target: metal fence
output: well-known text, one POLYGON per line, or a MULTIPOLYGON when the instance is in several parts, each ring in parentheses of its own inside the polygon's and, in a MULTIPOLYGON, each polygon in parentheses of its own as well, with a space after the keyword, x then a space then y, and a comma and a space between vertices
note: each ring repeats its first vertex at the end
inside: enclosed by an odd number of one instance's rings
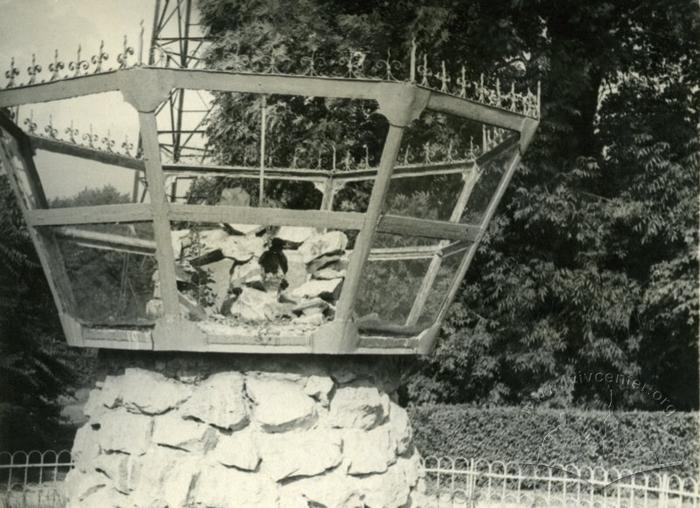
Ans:
MULTIPOLYGON (((527 508, 541 507, 700 508, 700 482, 661 470, 643 470, 639 471, 582 467, 555 464, 547 465, 446 457, 426 457, 421 462, 427 494, 426 508, 527 508)), ((66 505, 60 484, 73 465, 69 450, 55 451, 0 452, 0 508, 61 508, 66 505)))
POLYGON ((430 508, 525 507, 543 507, 696 508, 700 507, 700 485, 698 480, 664 472, 662 467, 635 470, 554 464, 548 465, 446 457, 425 457, 422 462, 430 508))

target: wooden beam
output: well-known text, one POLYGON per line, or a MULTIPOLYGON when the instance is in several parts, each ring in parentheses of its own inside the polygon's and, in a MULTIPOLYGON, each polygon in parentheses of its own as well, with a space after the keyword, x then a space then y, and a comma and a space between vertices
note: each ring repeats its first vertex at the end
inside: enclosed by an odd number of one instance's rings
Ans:
POLYGON ((34 135, 29 135, 30 144, 34 149, 38 149, 46 151, 98 162, 112 166, 141 171, 143 171, 145 166, 143 160, 130 157, 117 153, 101 151, 88 147, 67 142, 34 135))
POLYGON ((151 205, 140 203, 122 204, 45 209, 41 210, 29 210, 27 216, 28 224, 35 226, 47 226, 64 225, 110 223, 140 222, 152 220, 151 205))
POLYGON ((174 220, 205 222, 220 222, 277 226, 285 225, 356 230, 362 228, 364 221, 364 214, 355 212, 334 212, 319 210, 294 210, 274 208, 264 208, 248 207, 174 204, 170 206, 169 219, 174 220))
POLYGON ((80 244, 90 248, 110 250, 151 256, 155 255, 156 247, 156 243, 150 240, 120 235, 70 227, 58 227, 53 230, 53 234, 58 237, 72 240, 80 244))
MULTIPOLYGON (((365 223, 358 236, 349 263, 346 276, 340 298, 337 304, 335 321, 342 322, 351 320, 365 264, 369 255, 379 221, 381 211, 384 205, 394 166, 397 157, 404 131, 404 127, 390 124, 382 152, 378 176, 375 180, 365 216, 365 223)), ((350 351, 356 344, 346 346, 350 351)))
POLYGON ((88 75, 72 78, 67 78, 51 82, 16 87, 15 88, 0 90, 0 108, 67 99, 75 97, 119 90, 122 83, 118 78, 120 71, 110 71, 99 74, 88 75))
POLYGON ((483 104, 437 91, 431 90, 427 108, 436 111, 470 119, 482 123, 519 132, 523 131, 524 121, 529 118, 522 114, 483 104))
POLYGON ((407 236, 444 239, 451 240, 474 240, 478 234, 480 229, 478 226, 466 224, 459 224, 442 221, 423 219, 393 215, 383 215, 379 221, 377 232, 407 236))
POLYGON ((151 202, 153 217, 154 238, 157 246, 156 255, 165 320, 172 319, 180 315, 180 306, 178 298, 175 271, 175 262, 169 218, 169 206, 165 192, 165 183, 160 161, 160 148, 158 143, 156 119, 153 113, 139 111, 140 130, 144 153, 145 168, 151 202))
POLYGON ((402 260, 423 259, 430 258, 434 255, 439 252, 439 245, 426 246, 397 247, 381 248, 373 248, 370 252, 368 259, 370 261, 389 261, 402 260))
MULTIPOLYGON (((465 161, 459 161, 426 163, 406 165, 396 165, 391 179, 408 178, 455 174, 460 174, 474 165, 474 161, 465 161)), ((374 180, 377 174, 377 168, 368 168, 370 169, 343 171, 338 171, 333 174, 334 179, 345 183, 351 181, 363 181, 374 180)))
MULTIPOLYGON (((166 173, 181 176, 228 177, 258 179, 260 175, 260 171, 259 167, 239 166, 217 165, 198 165, 179 163, 177 164, 164 164, 163 169, 166 173)), ((322 182, 332 175, 331 171, 312 169, 280 168, 275 168, 265 167, 265 179, 300 181, 322 182)))

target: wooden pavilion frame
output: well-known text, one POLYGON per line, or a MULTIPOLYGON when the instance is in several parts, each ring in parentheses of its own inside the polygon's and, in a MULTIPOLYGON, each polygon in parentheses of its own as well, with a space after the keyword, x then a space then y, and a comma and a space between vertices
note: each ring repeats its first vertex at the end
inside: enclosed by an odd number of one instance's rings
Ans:
POLYGON ((441 325, 490 220, 539 123, 538 118, 498 108, 411 83, 366 79, 259 74, 237 72, 140 67, 0 90, 0 109, 119 90, 139 114, 143 160, 27 134, 0 112, 0 128, 15 141, 18 153, 0 149, 0 162, 8 172, 52 291, 68 343, 74 346, 123 349, 263 353, 372 354, 430 354, 441 325), (260 168, 161 163, 155 112, 173 89, 182 89, 375 100, 389 124, 378 168, 348 171, 333 171, 287 168, 265 168, 266 178, 311 181, 324 193, 321 210, 281 210, 276 208, 196 205, 169 203, 164 180, 170 175, 259 177, 260 168), (181 316, 171 238, 171 221, 220 222, 343 229, 358 231, 334 319, 307 335, 266 337, 260 334, 241 336, 209 334, 181 316), (89 244, 156 256, 164 313, 152 326, 111 327, 77 320, 73 311, 75 302, 57 241, 60 236, 81 240, 89 244), (84 158, 143 173, 147 183, 151 202, 49 209, 33 158, 36 149, 84 158), (476 160, 395 166, 404 129, 426 109, 454 115, 516 133, 476 160), (367 260, 431 259, 402 334, 391 326, 369 334, 361 332, 353 318, 361 274, 367 260), (381 213, 392 178, 463 173, 463 185, 449 221, 436 221, 381 213), (513 151, 479 224, 459 223, 479 176, 478 167, 508 150, 513 151), (433 324, 417 333, 411 333, 427 299, 444 255, 463 255, 433 324), (374 180, 366 213, 332 211, 332 200, 338 185, 358 180, 374 180), (153 224, 154 241, 100 234, 76 225, 146 221, 153 224), (439 239, 437 246, 371 249, 376 232, 439 239))

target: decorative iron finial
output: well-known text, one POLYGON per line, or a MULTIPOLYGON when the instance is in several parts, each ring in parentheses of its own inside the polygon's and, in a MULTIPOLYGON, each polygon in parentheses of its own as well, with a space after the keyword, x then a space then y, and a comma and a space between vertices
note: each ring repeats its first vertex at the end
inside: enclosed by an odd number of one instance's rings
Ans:
POLYGON ((417 45, 414 36, 411 41, 410 64, 410 75, 409 80, 412 84, 416 82, 416 57, 417 45))
POLYGON ((125 134, 124 140, 121 145, 121 146, 126 156, 131 156, 131 150, 132 152, 134 146, 133 143, 129 142, 128 135, 125 134))
POLYGON ((49 71, 52 73, 50 77, 49 81, 53 81, 59 78, 60 71, 65 68, 64 62, 58 60, 58 50, 56 49, 54 53, 54 59, 53 63, 49 64, 49 71))
POLYGON ((67 134, 69 138, 69 141, 74 144, 77 144, 76 138, 79 137, 79 130, 73 126, 73 122, 71 119, 70 125, 69 127, 65 129, 65 134, 67 134))
POLYGON ((8 80, 6 88, 11 88, 16 86, 15 78, 20 74, 20 70, 15 67, 15 60, 12 56, 9 70, 5 71, 5 76, 8 80))
POLYGON ((345 67, 347 77, 353 78, 359 78, 363 77, 363 68, 365 61, 367 55, 363 52, 358 50, 348 49, 348 57, 342 57, 338 62, 345 67))
MULTIPOLYGON (((139 40, 138 49, 138 64, 139 66, 143 65, 143 58, 144 36, 144 21, 145 20, 141 19, 140 24, 139 40)), ((132 53, 133 55, 133 50, 132 53)))
POLYGON ((450 140, 447 151, 446 157, 447 161, 453 161, 453 139, 450 139, 450 140))
POLYGON ((541 111, 541 84, 539 80, 538 79, 537 86, 536 107, 536 118, 540 119, 541 111))
POLYGON ((370 167, 369 160, 369 153, 368 146, 367 144, 363 144, 363 146, 365 154, 363 162, 364 168, 367 169, 370 167))
POLYGON ((342 162, 346 170, 350 169, 351 165, 351 159, 349 151, 346 151, 345 154, 343 161, 344 162, 342 162))
POLYGON ((30 116, 24 120, 24 125, 26 125, 27 129, 28 132, 32 134, 35 133, 38 127, 36 122, 34 120, 33 110, 30 110, 30 116))
POLYGON ((36 64, 36 57, 34 53, 32 55, 32 60, 31 65, 27 68, 27 72, 30 78, 27 84, 30 85, 35 83, 36 81, 37 74, 42 71, 41 65, 36 64))
POLYGON ((427 163, 431 163, 432 161, 432 155, 431 146, 429 142, 427 142, 423 145, 424 151, 424 162, 427 163))
POLYGON ((516 98, 515 87, 514 83, 511 83, 510 93, 509 94, 508 99, 510 103, 510 111, 516 111, 517 107, 516 102, 516 98))
POLYGON ((427 54, 425 52, 423 55, 423 64, 418 67, 418 71, 421 75, 421 80, 420 84, 423 86, 429 86, 429 78, 434 75, 428 70, 427 54))
POLYGON ((481 73, 480 76, 479 88, 477 100, 481 102, 484 102, 485 98, 484 75, 485 74, 481 73))
POLYGON ((82 139, 85 140, 90 148, 95 149, 95 143, 99 140, 99 136, 98 135, 93 133, 93 128, 92 124, 89 124, 89 132, 84 134, 83 133, 82 139))
POLYGON ((333 143, 331 147, 332 149, 332 169, 335 170, 336 170, 336 162, 337 158, 336 145, 334 144, 333 143))
POLYGON ((69 70, 73 71, 73 77, 77 77, 81 75, 81 70, 86 71, 89 67, 89 61, 81 59, 81 54, 82 50, 81 45, 78 45, 76 56, 76 60, 70 62, 68 66, 69 70))
POLYGON ((113 152, 113 148, 115 144, 115 140, 111 139, 111 134, 109 129, 106 136, 102 138, 101 142, 104 147, 104 150, 108 152, 113 152))
POLYGON ((302 64, 305 66, 305 70, 303 72, 304 75, 313 76, 319 76, 316 65, 324 65, 326 61, 322 58, 316 58, 316 50, 313 50, 311 56, 302 57, 301 60, 302 64))
POLYGON ((466 97, 466 87, 468 82, 466 78, 466 71, 465 66, 461 66, 461 73, 460 77, 457 78, 456 83, 460 86, 459 97, 464 98, 466 97))
POLYGON ((134 49, 128 45, 128 40, 126 35, 124 35, 123 42, 123 48, 122 52, 117 55, 117 61, 119 64, 119 69, 125 69, 128 65, 128 58, 130 55, 134 55, 134 49))
POLYGON ((496 106, 500 107, 501 105, 501 99, 502 101, 500 86, 500 80, 498 77, 496 80, 496 93, 495 97, 496 101, 496 106))
POLYGON ((53 122, 52 115, 49 115, 49 120, 48 124, 44 127, 44 130, 48 137, 53 139, 57 139, 58 130, 53 126, 53 122))
POLYGON ((447 75, 446 70, 445 62, 443 60, 441 63, 441 71, 439 75, 438 76, 441 82, 441 91, 444 92, 448 92, 448 85, 452 79, 447 75))
POLYGON ((407 146, 404 155, 404 159, 403 161, 404 165, 408 165, 410 160, 410 145, 407 144, 407 146))
POLYGON ((95 68, 93 72, 96 74, 102 72, 102 63, 108 60, 109 56, 104 50, 104 40, 101 39, 99 49, 97 55, 93 55, 91 58, 91 61, 95 68))
POLYGON ((378 61, 375 67, 378 74, 384 74, 386 80, 391 81, 399 81, 393 73, 394 69, 398 70, 402 68, 401 62, 391 59, 391 51, 392 50, 388 49, 386 59, 378 61))

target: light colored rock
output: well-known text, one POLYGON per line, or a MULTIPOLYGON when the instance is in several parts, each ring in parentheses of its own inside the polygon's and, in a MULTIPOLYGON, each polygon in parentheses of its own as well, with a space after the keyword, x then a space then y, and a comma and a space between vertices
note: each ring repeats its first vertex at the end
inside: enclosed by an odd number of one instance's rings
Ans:
POLYGON ((75 503, 73 506, 80 506, 79 503, 89 496, 106 487, 108 480, 104 475, 95 471, 86 474, 77 469, 73 469, 67 474, 63 484, 64 492, 68 499, 75 503))
POLYGON ((303 391, 309 396, 319 401, 323 406, 327 406, 329 403, 329 393, 333 390, 334 386, 333 380, 327 376, 312 375, 308 378, 303 391))
POLYGON ((262 428, 268 432, 283 432, 296 428, 304 428, 314 421, 316 414, 314 400, 307 396, 301 386, 294 382, 263 377, 249 377, 246 381, 246 391, 254 403, 253 413, 255 418, 262 428))
POLYGON ((93 460, 100 454, 101 448, 99 442, 99 437, 98 430, 93 429, 91 425, 87 424, 79 428, 75 436, 71 456, 76 468, 83 472, 87 472, 92 469, 93 460))
POLYGON ((418 463, 417 454, 410 459, 400 458, 382 475, 370 475, 357 480, 364 497, 364 501, 368 507, 402 508, 407 506, 411 492, 418 483, 418 463))
POLYGON ((361 475, 385 472, 390 464, 396 462, 395 447, 390 435, 388 426, 384 425, 369 431, 350 429, 344 432, 344 442, 343 451, 349 474, 354 475, 361 475))
POLYGON ((118 491, 124 494, 129 494, 136 486, 140 472, 140 459, 131 455, 119 453, 113 453, 109 454, 101 454, 94 462, 94 466, 95 470, 100 471, 111 480, 111 485, 118 491))
POLYGON ((152 441, 157 444, 192 452, 204 452, 210 450, 216 444, 217 432, 208 425, 191 420, 184 420, 180 414, 171 412, 154 419, 154 425, 152 441))
POLYGON ((162 300, 159 298, 152 298, 146 304, 146 308, 145 310, 147 318, 156 319, 162 316, 164 309, 162 300))
POLYGON ((351 386, 338 387, 330 405, 329 422, 333 427, 354 428, 369 430, 382 423, 389 413, 389 396, 381 392, 374 386, 351 386))
POLYGON ((315 234, 315 230, 314 228, 299 226, 282 226, 274 236, 290 244, 297 245, 301 244, 315 234))
POLYGON ((93 418, 96 422, 99 418, 107 409, 103 402, 102 391, 101 389, 94 389, 89 392, 87 400, 83 406, 82 411, 85 416, 89 418, 93 418))
POLYGON ((335 270, 331 268, 326 267, 319 270, 314 273, 313 276, 315 279, 324 280, 343 279, 346 275, 346 270, 335 270))
POLYGON ((234 231, 239 234, 243 235, 252 236, 265 229, 265 226, 250 224, 246 224, 228 223, 227 225, 234 231))
POLYGON ((83 500, 78 502, 71 501, 67 506, 67 508, 95 508, 99 507, 122 508, 131 508, 133 506, 128 498, 114 489, 105 487, 91 492, 84 496, 83 500))
POLYGON ((305 298, 314 298, 323 295, 331 295, 335 300, 339 296, 338 291, 340 284, 343 279, 335 279, 331 280, 310 280, 291 292, 291 296, 298 299, 305 298))
POLYGON ((278 305, 277 294, 258 290, 248 287, 244 287, 235 302, 231 305, 230 314, 243 320, 250 321, 264 321, 275 315, 278 305))
POLYGON ((305 314, 296 318, 292 319, 291 323, 298 325, 319 326, 323 324, 325 320, 322 314, 318 313, 313 314, 305 314))
POLYGON ((289 291, 290 291, 300 286, 308 280, 308 275, 302 255, 297 250, 286 249, 282 251, 287 259, 288 266, 288 270, 286 274, 286 279, 289 285, 289 291))
POLYGON ((160 373, 136 368, 126 368, 124 376, 108 376, 103 387, 103 400, 105 405, 110 408, 120 405, 132 412, 154 415, 163 413, 176 407, 189 398, 192 389, 190 385, 184 384, 167 378, 160 373))
POLYGON ((216 446, 211 453, 211 458, 228 467, 234 467, 241 470, 250 471, 256 470, 260 462, 260 458, 254 438, 254 434, 248 429, 244 430, 238 431, 230 435, 220 435, 216 446))
POLYGON ((247 207, 250 206, 250 194, 240 187, 235 187, 231 188, 226 188, 222 190, 218 205, 247 207))
POLYGON ((99 433, 100 434, 99 441, 102 450, 106 452, 120 452, 138 455, 142 455, 146 450, 150 443, 152 431, 152 418, 148 416, 133 414, 122 408, 119 408, 112 411, 106 416, 101 419, 99 433))
MULTIPOLYGON (((285 499, 296 499, 300 497, 307 500, 309 506, 317 506, 339 508, 366 508, 362 502, 363 496, 360 486, 356 484, 353 478, 349 477, 338 467, 321 475, 301 478, 284 484, 280 489, 280 498, 285 499)), ((370 508, 376 508, 372 504, 370 508)))
POLYGON ((135 507, 182 507, 187 506, 187 501, 201 466, 201 459, 187 452, 154 445, 143 457, 137 483, 131 494, 132 499, 135 507))
POLYGON ((257 260, 252 259, 250 262, 243 264, 236 264, 231 275, 230 284, 233 287, 240 287, 246 284, 262 281, 262 270, 257 260))
POLYGON ((196 387, 190 399, 181 407, 180 412, 185 418, 193 418, 222 429, 235 430, 242 428, 248 423, 248 416, 244 396, 244 380, 243 375, 237 372, 223 372, 212 375, 196 387))
POLYGON ((190 506, 200 508, 257 508, 268 507, 273 508, 277 506, 278 499, 277 488, 273 481, 260 474, 243 472, 233 468, 229 468, 219 465, 204 466, 196 483, 190 506))
POLYGON ((171 231, 171 239, 174 256, 177 260, 181 256, 183 248, 191 245, 190 231, 188 228, 183 230, 175 230, 171 231))
POLYGON ((340 269, 342 268, 335 268, 341 261, 344 257, 340 254, 328 254, 319 257, 306 264, 306 269, 308 273, 312 276, 317 272, 322 269, 327 268, 340 269))
POLYGON ((267 476, 279 481, 301 476, 316 476, 331 468, 338 466, 342 459, 342 442, 339 431, 314 429, 313 431, 283 433, 275 434, 259 434, 256 439, 262 458, 261 471, 267 476))
POLYGON ((346 235, 340 231, 331 231, 326 233, 309 237, 298 249, 302 254, 304 262, 308 263, 317 258, 324 255, 344 251, 347 245, 348 240, 346 235))
POLYGON ((263 237, 251 236, 229 236, 225 241, 220 244, 220 248, 224 256, 234 259, 238 262, 243 263, 250 261, 252 257, 258 257, 265 251, 265 240, 263 237))
POLYGON ((219 308, 228 294, 230 283, 230 273, 233 265, 233 261, 229 259, 224 259, 211 263, 207 265, 206 269, 212 281, 207 284, 215 296, 215 305, 219 308))
POLYGON ((231 235, 221 228, 217 228, 215 229, 205 230, 199 231, 197 235, 193 237, 193 241, 198 239, 200 250, 199 255, 205 254, 207 251, 211 251, 219 249, 221 244, 231 235))
POLYGON ((409 451, 412 447, 413 433, 409 418, 406 410, 395 403, 391 401, 390 406, 390 416, 389 421, 391 437, 398 455, 402 455, 409 451))

